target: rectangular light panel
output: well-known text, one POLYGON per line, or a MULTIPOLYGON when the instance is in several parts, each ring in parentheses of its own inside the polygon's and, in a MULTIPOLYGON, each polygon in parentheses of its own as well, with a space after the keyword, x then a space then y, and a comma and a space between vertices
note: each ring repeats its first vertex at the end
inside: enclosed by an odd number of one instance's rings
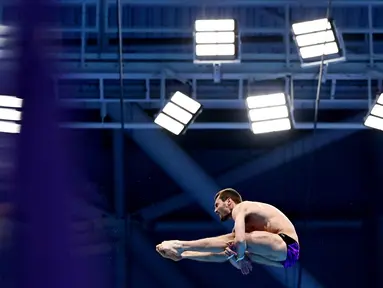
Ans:
POLYGON ((233 44, 208 44, 206 45, 196 45, 195 52, 197 57, 198 56, 234 56, 235 54, 235 45, 233 44))
POLYGON ((251 126, 252 132, 255 134, 267 133, 280 131, 287 130, 291 129, 291 125, 289 109, 287 100, 287 96, 283 93, 276 93, 272 94, 264 95, 259 95, 251 96, 247 97, 246 102, 248 110, 248 115, 251 126))
POLYGON ((163 113, 161 113, 155 118, 154 122, 158 125, 176 135, 178 135, 183 131, 185 126, 179 122, 163 113))
POLYGON ((369 115, 366 119, 364 123, 364 125, 370 128, 371 128, 383 131, 383 119, 372 115, 369 115))
POLYGON ((211 20, 196 20, 195 25, 195 61, 217 61, 215 62, 236 60, 237 56, 238 47, 236 23, 235 19, 215 19, 211 20))
POLYGON ((289 114, 288 109, 285 105, 283 106, 269 107, 265 108, 253 109, 249 110, 249 118, 251 122, 263 121, 267 120, 284 118, 288 118, 289 114))
POLYGON ((330 23, 328 19, 326 18, 322 18, 324 19, 319 19, 315 20, 302 22, 293 24, 292 29, 295 36, 299 35, 317 32, 320 31, 329 30, 332 28, 330 23))
POLYGON ((233 32, 207 32, 201 33, 203 32, 197 32, 196 35, 196 44, 211 44, 230 43, 234 43, 235 41, 235 33, 233 32))
POLYGON ((20 121, 22 112, 15 109, 4 108, 0 108, 0 119, 4 120, 13 121, 20 121))
POLYGON ((251 109, 259 108, 276 106, 285 105, 286 103, 286 97, 284 93, 275 93, 277 94, 260 95, 247 97, 246 102, 248 108, 251 109))
POLYGON ((171 97, 170 101, 174 103, 188 111, 193 114, 197 113, 200 108, 201 108, 201 104, 193 99, 182 93, 178 91, 171 97))
POLYGON ((289 130, 291 129, 291 124, 289 119, 287 118, 283 118, 285 119, 281 119, 271 120, 267 121, 255 122, 251 124, 252 128, 252 132, 255 134, 259 134, 266 133, 282 131, 289 130))
POLYGON ((21 121, 22 116, 22 112, 16 109, 21 109, 23 103, 22 99, 12 96, 4 95, 0 95, 0 132, 7 133, 20 133, 21 125, 16 122, 21 121))
POLYGON ((365 118, 364 125, 370 128, 371 128, 383 131, 383 93, 378 96, 376 103, 371 107, 373 108, 369 111, 369 115, 365 118))
POLYGON ((196 20, 195 23, 195 31, 198 32, 203 32, 222 31, 234 31, 235 29, 235 20, 233 19, 207 19, 205 20, 196 20))
POLYGON ((156 124, 176 135, 178 135, 185 131, 188 127, 198 115, 202 108, 202 105, 193 99, 182 93, 178 91, 170 98, 170 101, 166 104, 162 110, 156 117, 154 121, 156 124))
POLYGON ((337 38, 338 36, 334 24, 332 20, 325 18, 316 20, 297 23, 292 25, 292 30, 297 47, 302 61, 310 64, 310 60, 312 65, 316 64, 320 64, 322 56, 325 56, 324 61, 325 63, 339 61, 344 59, 344 52, 340 45, 344 42, 337 38))
POLYGON ((0 132, 5 133, 11 133, 13 134, 20 133, 21 127, 21 125, 17 123, 12 122, 0 121, 0 132))
POLYGON ((18 108, 21 108, 23 103, 22 99, 12 96, 4 95, 0 95, 0 107, 18 108))
POLYGON ((171 102, 167 103, 162 112, 170 116, 174 119, 180 122, 185 125, 186 125, 189 123, 193 116, 192 114, 188 112, 176 105, 171 102))

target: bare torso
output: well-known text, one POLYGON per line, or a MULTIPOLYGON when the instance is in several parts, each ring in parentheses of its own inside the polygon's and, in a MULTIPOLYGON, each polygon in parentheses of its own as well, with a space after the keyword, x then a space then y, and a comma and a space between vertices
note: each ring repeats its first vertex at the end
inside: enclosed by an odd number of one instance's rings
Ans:
POLYGON ((244 201, 244 202, 236 206, 246 205, 247 215, 245 219, 246 231, 248 233, 255 231, 264 231, 277 234, 283 233, 289 236, 298 242, 299 242, 297 234, 294 226, 291 222, 280 210, 273 206, 265 203, 257 202, 244 201))

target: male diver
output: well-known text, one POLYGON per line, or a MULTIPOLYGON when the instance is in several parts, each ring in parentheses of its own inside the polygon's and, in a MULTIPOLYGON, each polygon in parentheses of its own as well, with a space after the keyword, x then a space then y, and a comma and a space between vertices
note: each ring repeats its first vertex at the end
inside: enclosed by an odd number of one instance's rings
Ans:
POLYGON ((298 237, 293 224, 282 212, 272 205, 258 202, 246 201, 242 201, 241 195, 234 189, 228 188, 218 192, 215 196, 215 213, 217 213, 222 221, 226 221, 230 219, 234 220, 234 228, 232 233, 220 236, 191 241, 183 241, 177 240, 165 241, 155 247, 156 249, 163 257, 178 261, 182 259, 187 259, 206 262, 224 262, 229 261, 232 265, 241 270, 243 274, 248 274, 252 268, 251 263, 255 263, 284 268, 289 268, 296 264, 299 258, 300 249, 298 237))

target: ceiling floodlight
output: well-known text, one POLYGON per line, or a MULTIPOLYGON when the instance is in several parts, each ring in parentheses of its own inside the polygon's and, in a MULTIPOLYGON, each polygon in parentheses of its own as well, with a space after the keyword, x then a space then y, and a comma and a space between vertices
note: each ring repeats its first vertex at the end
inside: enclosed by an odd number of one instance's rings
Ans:
POLYGON ((302 67, 320 65, 322 60, 322 55, 325 64, 342 61, 346 60, 344 45, 342 35, 336 30, 334 20, 325 18, 316 20, 298 23, 292 25, 293 38, 296 44, 301 61, 302 67))
POLYGON ((17 110, 22 108, 22 103, 23 103, 22 99, 12 96, 0 95, 0 132, 7 133, 20 133, 20 124, 17 122, 21 122, 22 114, 20 110, 17 110))
POLYGON ((279 93, 275 94, 264 95, 248 96, 246 102, 248 110, 248 115, 252 130, 253 133, 256 134, 266 133, 279 131, 290 130, 292 126, 290 109, 288 100, 287 96, 283 93, 279 93))
POLYGON ((202 111, 202 105, 193 99, 184 94, 180 92, 176 92, 170 99, 170 101, 166 104, 162 110, 156 117, 154 121, 156 124, 176 135, 179 135, 185 133, 189 125, 194 122, 197 117, 202 111))
POLYGON ((222 19, 218 20, 195 20, 194 39, 194 63, 235 63, 240 62, 240 44, 237 26, 237 22, 232 19, 222 19))
POLYGON ((383 131, 383 93, 378 96, 378 97, 376 101, 369 112, 366 118, 365 117, 364 125, 367 127, 374 129, 383 131))

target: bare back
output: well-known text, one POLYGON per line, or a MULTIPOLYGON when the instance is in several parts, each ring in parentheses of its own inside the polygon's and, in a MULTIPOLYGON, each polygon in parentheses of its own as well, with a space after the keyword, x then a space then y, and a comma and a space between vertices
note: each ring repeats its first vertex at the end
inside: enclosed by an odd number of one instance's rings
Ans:
POLYGON ((235 210, 245 205, 247 213, 245 214, 247 215, 245 219, 246 231, 248 233, 255 231, 264 231, 276 234, 283 233, 289 236, 298 242, 298 237, 294 226, 291 222, 280 210, 273 206, 265 203, 258 202, 244 201, 236 206, 234 209, 235 210))

